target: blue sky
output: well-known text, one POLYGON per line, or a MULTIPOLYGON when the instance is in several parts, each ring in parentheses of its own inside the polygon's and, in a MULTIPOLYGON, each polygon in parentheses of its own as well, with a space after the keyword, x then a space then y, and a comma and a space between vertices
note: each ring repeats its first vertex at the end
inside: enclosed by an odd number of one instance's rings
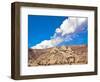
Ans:
MULTIPOLYGON (((76 31, 69 33, 65 31, 65 33, 62 37, 61 33, 62 35, 62 32, 59 32, 62 28, 63 31, 63 24, 62 26, 63 21, 68 19, 70 17, 65 16, 67 17, 63 16, 45 16, 41 15, 43 16, 39 15, 28 15, 28 47, 30 48, 35 46, 39 44, 41 44, 41 42, 47 44, 45 43, 49 44, 51 41, 51 37, 55 38, 53 39, 55 40, 59 40, 60 37, 61 40, 58 44, 54 45, 56 44, 52 44, 55 46, 70 45, 74 45, 87 44, 88 39, 87 41, 88 36, 87 27, 87 22, 84 23, 86 24, 82 24, 79 28, 78 31, 76 28, 76 31), (82 29, 81 32, 79 29, 82 29), (57 29, 58 32, 56 32, 57 29), (60 27, 60 30, 59 29, 60 27)), ((48 44, 47 46, 49 46, 48 44)))
POLYGON ((37 44, 46 39, 47 40, 49 40, 51 35, 52 37, 54 33, 56 28, 59 27, 63 20, 64 21, 67 17, 62 16, 64 17, 59 16, 61 17, 57 16, 41 16, 37 15, 39 16, 35 15, 29 15, 28 18, 28 46, 29 48, 37 44))

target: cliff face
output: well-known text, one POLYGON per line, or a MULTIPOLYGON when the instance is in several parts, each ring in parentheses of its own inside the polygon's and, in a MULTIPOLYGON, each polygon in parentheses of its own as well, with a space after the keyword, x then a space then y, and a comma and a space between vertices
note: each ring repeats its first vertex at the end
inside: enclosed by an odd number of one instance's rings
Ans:
POLYGON ((64 64, 70 64, 68 65, 75 64, 87 64, 87 59, 88 57, 87 52, 88 54, 87 46, 85 45, 81 45, 79 46, 66 46, 56 47, 45 49, 29 49, 28 58, 29 56, 28 61, 28 66, 32 66, 45 65, 57 65, 61 64, 59 65, 64 64))

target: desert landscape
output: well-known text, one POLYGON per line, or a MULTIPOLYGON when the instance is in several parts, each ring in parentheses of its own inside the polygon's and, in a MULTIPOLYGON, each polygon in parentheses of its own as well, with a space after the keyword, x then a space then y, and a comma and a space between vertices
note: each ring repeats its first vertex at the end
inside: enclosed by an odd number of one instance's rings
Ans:
POLYGON ((66 46, 56 47, 44 49, 29 49, 28 52, 28 66, 33 66, 48 65, 59 65, 63 64, 61 65, 66 64, 70 64, 68 65, 77 64, 87 64, 88 62, 88 54, 87 45, 80 45, 76 46, 66 46))

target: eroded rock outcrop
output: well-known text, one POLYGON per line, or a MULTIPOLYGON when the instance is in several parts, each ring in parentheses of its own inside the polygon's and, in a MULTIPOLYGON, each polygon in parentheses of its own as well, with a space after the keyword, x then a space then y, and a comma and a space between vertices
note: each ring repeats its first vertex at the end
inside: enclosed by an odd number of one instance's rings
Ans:
MULTIPOLYGON (((44 49, 41 54, 40 56, 40 53, 38 57, 34 59, 34 57, 29 59, 28 64, 30 66, 46 65, 54 65, 58 64, 56 65, 63 64, 70 64, 68 65, 75 64, 87 64, 87 46, 86 45, 83 45, 79 46, 67 46, 55 47, 47 49, 44 49)), ((38 52, 40 51, 38 50, 37 50, 38 52)))

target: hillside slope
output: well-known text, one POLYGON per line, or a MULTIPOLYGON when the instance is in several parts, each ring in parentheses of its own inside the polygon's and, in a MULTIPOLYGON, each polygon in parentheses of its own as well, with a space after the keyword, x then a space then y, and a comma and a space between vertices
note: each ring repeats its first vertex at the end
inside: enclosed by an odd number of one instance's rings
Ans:
POLYGON ((28 57, 29 55, 28 62, 28 66, 32 66, 45 65, 51 65, 66 64, 70 64, 68 65, 75 64, 87 64, 88 54, 87 56, 88 49, 87 51, 87 46, 85 45, 81 45, 77 46, 66 46, 56 47, 44 49, 29 49, 28 57))

